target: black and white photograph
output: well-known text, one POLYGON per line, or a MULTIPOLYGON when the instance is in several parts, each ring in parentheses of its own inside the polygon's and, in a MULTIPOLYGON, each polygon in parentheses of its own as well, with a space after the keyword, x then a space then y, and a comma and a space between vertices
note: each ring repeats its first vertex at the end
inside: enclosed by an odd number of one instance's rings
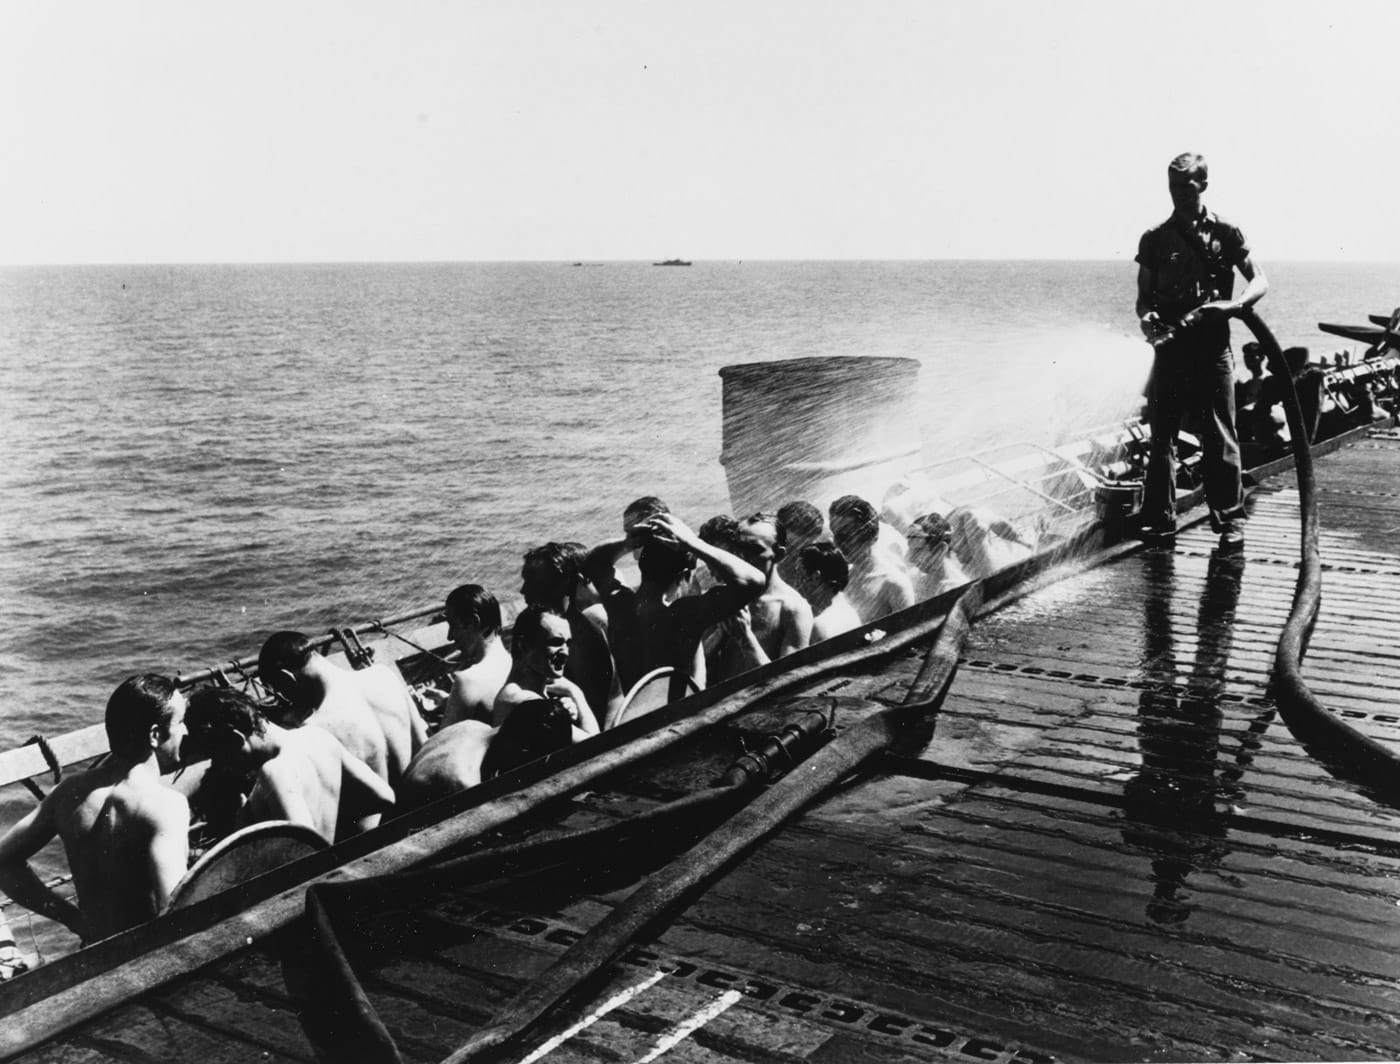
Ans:
POLYGON ((1160 1064, 1400 1060, 1400 260, 1400 143, 1393 132, 1400 6, 1381 0, 1313 4, 992 0, 579 0, 0 0, 0 1060, 39 1064, 1160 1064))

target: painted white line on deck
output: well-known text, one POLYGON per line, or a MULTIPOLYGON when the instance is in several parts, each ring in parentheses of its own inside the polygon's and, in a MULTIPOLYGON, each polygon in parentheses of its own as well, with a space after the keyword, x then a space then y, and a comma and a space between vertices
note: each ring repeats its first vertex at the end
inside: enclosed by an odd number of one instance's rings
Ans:
POLYGON ((636 1064, 650 1064, 694 1032, 717 1017, 742 999, 742 994, 736 990, 729 990, 690 1017, 681 1021, 662 1034, 647 1055, 640 1059, 636 1064))
POLYGON ((623 990, 611 997, 586 1017, 541 1045, 529 1055, 521 1059, 520 1064, 532 1064, 580 1032, 599 1020, 609 1012, 621 1006, 643 991, 651 987, 665 977, 665 972, 655 971, 641 982, 623 990))

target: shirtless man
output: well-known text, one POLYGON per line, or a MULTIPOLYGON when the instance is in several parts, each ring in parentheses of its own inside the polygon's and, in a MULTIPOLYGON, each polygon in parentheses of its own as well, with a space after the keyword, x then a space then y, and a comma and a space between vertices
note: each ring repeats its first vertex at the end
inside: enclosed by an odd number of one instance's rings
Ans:
POLYGON ((571 638, 565 676, 582 690, 588 703, 606 716, 619 710, 623 695, 604 625, 596 624, 580 607, 577 600, 578 586, 583 583, 582 560, 570 545, 551 542, 527 551, 523 558, 521 594, 528 606, 536 606, 563 616, 570 624, 571 638))
POLYGON ((442 729, 464 721, 475 720, 490 727, 496 697, 507 680, 513 662, 500 637, 501 621, 500 607, 494 595, 480 585, 468 584, 454 589, 447 597, 445 608, 449 637, 459 652, 458 664, 465 666, 453 674, 453 685, 444 708, 442 729))
POLYGON ((845 593, 849 580, 849 565, 845 557, 832 543, 818 542, 803 547, 799 556, 805 573, 804 592, 814 614, 811 640, 816 643, 859 627, 862 620, 845 593))
POLYGON ((127 679, 110 697, 104 718, 111 754, 92 769, 65 777, 51 793, 0 839, 0 886, 13 900, 68 927, 88 944, 156 917, 188 867, 190 814, 186 797, 160 781, 161 772, 176 769, 185 729, 186 700, 172 679, 148 674, 127 679), (56 835, 63 841, 77 894, 76 906, 44 884, 26 862, 56 835))
POLYGON ((493 716, 495 727, 501 727, 517 706, 543 698, 556 700, 567 710, 572 721, 574 742, 598 733, 599 724, 581 689, 564 675, 570 651, 571 631, 568 621, 558 613, 535 606, 527 606, 516 619, 512 639, 513 664, 508 680, 497 696, 493 716))
POLYGON ((813 611, 806 599, 783 579, 777 568, 787 551, 776 515, 757 513, 740 522, 736 531, 734 553, 754 567, 765 577, 765 586, 759 597, 740 612, 736 621, 725 625, 730 638, 726 641, 734 653, 716 655, 725 665, 711 680, 725 679, 808 646, 812 638, 813 611))
POLYGON ((908 534, 910 576, 917 598, 921 601, 935 596, 953 587, 961 586, 970 582, 970 578, 961 566, 953 549, 953 530, 948 520, 935 512, 918 517, 911 523, 908 534))
POLYGON ((360 824, 378 821, 380 815, 395 804, 395 792, 361 760, 350 753, 332 734, 313 723, 286 729, 267 719, 249 695, 236 689, 208 687, 197 690, 190 698, 187 723, 192 734, 197 734, 217 767, 253 774, 255 780, 239 815, 240 827, 269 820, 286 820, 309 827, 332 843, 358 833, 360 824))
POLYGON ((258 678, 287 704, 291 712, 279 722, 287 727, 313 723, 327 731, 392 787, 412 756, 411 742, 406 741, 411 730, 405 725, 393 729, 399 742, 391 758, 391 747, 378 711, 370 703, 356 673, 335 664, 321 654, 301 632, 279 631, 268 638, 259 653, 258 678))
POLYGON ((850 580, 846 594, 865 624, 915 604, 913 588, 903 565, 893 561, 893 555, 877 549, 878 538, 884 531, 870 502, 853 495, 837 498, 830 506, 829 515, 834 541, 850 564, 850 580))
POLYGON ((635 528, 630 538, 602 544, 589 553, 588 574, 603 597, 609 618, 609 634, 622 683, 628 688, 657 667, 671 666, 670 700, 682 697, 691 686, 704 687, 706 678, 702 641, 706 630, 733 616, 763 593, 765 576, 742 558, 702 540, 674 514, 656 514, 635 528), (635 591, 618 582, 613 568, 617 559, 630 548, 633 539, 645 543, 638 563, 642 582, 635 591), (698 557, 721 579, 721 584, 697 596, 683 595, 698 557))
POLYGON ((537 699, 516 705, 499 729, 478 720, 468 720, 442 728, 417 753, 405 774, 399 793, 400 802, 408 809, 477 785, 483 781, 570 745, 573 740, 571 718, 562 704, 553 700, 537 699))
POLYGON ((952 509, 946 516, 952 532, 952 548, 963 571, 973 578, 984 577, 1031 556, 1036 546, 1035 537, 1025 535, 1009 522, 978 508, 960 506, 952 509))
POLYGON ((805 596, 805 591, 801 585, 807 574, 798 556, 805 546, 822 541, 826 536, 826 525, 825 518, 820 509, 810 502, 801 499, 784 504, 777 512, 777 521, 786 552, 778 562, 778 572, 787 583, 805 596))

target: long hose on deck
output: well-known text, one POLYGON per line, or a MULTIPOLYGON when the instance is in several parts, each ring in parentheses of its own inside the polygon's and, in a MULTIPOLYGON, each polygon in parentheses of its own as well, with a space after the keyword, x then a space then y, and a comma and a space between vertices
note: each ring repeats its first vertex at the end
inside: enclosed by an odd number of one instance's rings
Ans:
POLYGON ((597 862, 599 854, 635 853, 649 855, 691 843, 728 816, 765 785, 779 766, 797 764, 831 735, 832 713, 809 708, 795 713, 785 726, 739 757, 712 787, 607 825, 503 845, 391 875, 343 882, 313 884, 306 893, 306 937, 284 952, 283 979, 301 1007, 303 1027, 322 1059, 401 1064, 403 1059, 393 1037, 363 989, 344 943, 383 934, 376 904, 391 900, 400 910, 442 894, 449 885, 476 886, 510 873, 522 876, 577 876, 580 863, 597 862))
POLYGON ((519 1043, 540 1020, 580 991, 640 934, 655 925, 756 843, 878 755, 909 739, 911 732, 928 736, 946 695, 982 599, 982 583, 974 581, 955 603, 901 705, 879 708, 853 726, 662 871, 654 875, 583 936, 555 964, 534 980, 487 1026, 443 1060, 441 1064, 463 1064, 483 1058, 499 1059, 504 1051, 521 1048, 519 1043))
POLYGON ((1352 727, 1321 704, 1302 679, 1302 665, 1320 609, 1322 585, 1319 524, 1316 485, 1309 432, 1305 424, 1291 372, 1275 337, 1262 320, 1250 309, 1239 316, 1264 348, 1273 375, 1282 383, 1284 405, 1292 440, 1301 511, 1300 562, 1293 604, 1277 645, 1272 678, 1275 701, 1288 728, 1311 753, 1335 771, 1393 800, 1400 799, 1400 756, 1352 727))

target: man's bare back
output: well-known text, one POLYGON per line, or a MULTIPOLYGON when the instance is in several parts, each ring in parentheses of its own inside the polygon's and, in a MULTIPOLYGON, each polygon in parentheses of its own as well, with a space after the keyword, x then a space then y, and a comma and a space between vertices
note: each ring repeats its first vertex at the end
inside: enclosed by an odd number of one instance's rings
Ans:
POLYGON ((66 777, 36 807, 0 837, 0 888, 26 908, 64 924, 87 942, 104 938, 157 916, 188 867, 190 812, 187 797, 163 783, 160 773, 178 765, 185 734, 185 698, 172 678, 144 673, 124 681, 108 701, 105 718, 110 754, 94 768, 66 777), (42 881, 27 862, 57 835, 64 844, 78 897, 77 906, 42 881))
POLYGON ((413 807, 480 784, 482 776, 482 764, 496 730, 481 720, 472 719, 445 726, 433 735, 417 753, 405 774, 399 795, 405 806, 413 807))
POLYGON ((386 781, 395 786, 417 750, 427 738, 426 726, 400 673, 393 666, 377 663, 349 673, 374 714, 385 739, 386 781))
POLYGON ((388 743, 376 713, 353 674, 326 661, 321 671, 324 684, 324 697, 303 723, 323 728, 341 742, 347 750, 366 764, 382 779, 389 780, 388 743))
POLYGON ((914 604, 915 598, 912 585, 906 571, 885 557, 872 555, 861 559, 852 559, 850 581, 846 589, 846 596, 864 623, 868 623, 914 604))
POLYGON ((275 725, 276 753, 262 764, 241 816, 245 825, 267 820, 286 820, 309 826, 331 842, 355 833, 353 825, 360 824, 394 804, 394 792, 360 760, 352 755, 332 734, 316 725, 310 724, 294 729, 278 729, 275 725))
POLYGON ((156 779, 132 772, 109 782, 101 766, 72 780, 75 787, 59 796, 55 818, 74 879, 90 942, 157 916, 188 867, 189 806, 185 797, 156 779))
POLYGON ((488 646, 482 659, 469 667, 454 673, 452 689, 445 704, 442 722, 443 728, 465 721, 474 720, 486 723, 491 722, 496 697, 506 682, 512 666, 511 655, 497 639, 488 646))
MULTIPOLYGON (((6 835, 0 858, 9 858, 11 851, 25 859, 55 835, 62 839, 78 897, 77 910, 33 908, 65 923, 87 943, 99 940, 157 916, 188 865, 189 804, 183 795, 163 784, 153 768, 112 762, 64 779, 44 801, 6 835)), ((30 902, 7 884, 6 889, 26 904, 30 902)))

